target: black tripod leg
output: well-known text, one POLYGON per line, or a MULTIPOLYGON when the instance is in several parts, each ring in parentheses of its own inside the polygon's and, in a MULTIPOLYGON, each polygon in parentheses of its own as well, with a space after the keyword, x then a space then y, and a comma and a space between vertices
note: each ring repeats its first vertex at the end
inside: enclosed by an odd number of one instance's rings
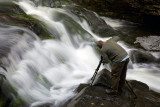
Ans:
POLYGON ((137 96, 129 84, 127 80, 126 81, 126 82, 129 88, 134 95, 135 96, 134 99, 138 98, 137 97, 137 96))
POLYGON ((95 72, 92 78, 91 77, 92 83, 89 85, 93 86, 92 85, 97 74, 103 60, 103 57, 101 55, 101 59, 96 70, 95 71, 95 72))

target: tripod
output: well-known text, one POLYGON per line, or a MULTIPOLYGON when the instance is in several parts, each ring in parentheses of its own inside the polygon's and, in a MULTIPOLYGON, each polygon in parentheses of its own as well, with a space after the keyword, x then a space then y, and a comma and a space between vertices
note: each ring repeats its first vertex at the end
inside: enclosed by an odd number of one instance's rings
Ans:
POLYGON ((100 67, 103 60, 103 57, 101 55, 101 59, 96 70, 95 71, 95 72, 91 79, 92 81, 90 85, 92 86, 96 76, 100 67))
POLYGON ((134 95, 135 96, 134 99, 138 98, 137 97, 137 96, 129 84, 127 80, 126 81, 126 82, 129 88, 134 95))

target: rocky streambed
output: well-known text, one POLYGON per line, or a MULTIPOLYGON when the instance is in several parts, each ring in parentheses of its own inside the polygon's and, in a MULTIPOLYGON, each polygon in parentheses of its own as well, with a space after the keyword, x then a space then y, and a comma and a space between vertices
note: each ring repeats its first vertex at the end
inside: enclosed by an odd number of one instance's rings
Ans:
MULTIPOLYGON (((107 95, 104 90, 109 87, 111 83, 110 78, 110 72, 104 68, 97 76, 93 86, 88 85, 91 81, 85 84, 80 84, 75 91, 76 95, 71 99, 67 99, 58 107, 159 107, 160 103, 160 94, 149 89, 148 85, 139 81, 133 80, 128 81, 129 84, 138 97, 135 99, 133 94, 126 83, 123 88, 123 92, 117 96, 107 95)), ((140 29, 137 27, 126 33, 124 30, 120 29, 116 30, 104 22, 106 21, 93 12, 83 8, 79 6, 66 6, 61 8, 65 9, 81 19, 85 19, 91 28, 94 33, 101 37, 105 37, 120 36, 121 40, 128 45, 137 49, 130 51, 130 58, 132 63, 141 64, 143 63, 148 64, 152 63, 158 67, 160 67, 159 63, 160 61, 159 56, 158 58, 153 55, 152 52, 160 52, 160 40, 158 35, 160 34, 158 30, 152 29, 148 29, 155 32, 151 32, 145 29, 140 29)), ((81 4, 86 3, 86 7, 90 9, 94 7, 90 7, 92 6, 98 7, 98 12, 102 15, 106 14, 106 15, 124 19, 135 19, 132 21, 145 24, 139 27, 144 27, 147 20, 152 18, 157 20, 159 10, 159 6, 158 1, 154 3, 150 0, 145 0, 145 2, 135 1, 136 2, 123 0, 123 2, 119 2, 112 0, 111 1, 103 0, 111 6, 104 8, 108 4, 104 4, 102 1, 92 0, 94 1, 86 0, 80 0, 75 2, 81 2, 81 4), (126 8, 121 8, 125 6, 132 6, 128 9, 133 11, 131 13, 126 12, 126 8), (107 9, 112 6, 111 11, 107 9), (146 6, 142 9, 143 5, 146 6), (147 11, 151 11, 148 14, 147 11), (135 15, 139 15, 136 18, 135 15), (95 5, 90 5, 93 3, 95 5), (142 20, 137 20, 140 18, 142 20)), ((0 27, 5 28, 9 27, 9 26, 28 29, 32 31, 42 39, 50 39, 56 35, 50 33, 46 28, 45 24, 29 15, 28 15, 17 5, 13 3, 0 3, 0 27)), ((7 107, 11 106, 20 107, 27 107, 30 105, 19 97, 18 93, 10 86, 7 80, 0 75, 0 106, 4 106, 7 107)), ((10 53, 11 44, 1 39, 0 52, 0 58, 5 57, 10 53)), ((13 32, 13 36, 9 34, 12 38, 17 36, 21 38, 20 34, 23 35, 24 31, 17 31, 13 32)), ((51 107, 54 105, 51 103, 45 103, 36 107, 51 107)), ((14 44, 18 43, 19 39, 13 40, 14 44)), ((0 71, 5 71, 2 67, 0 71)), ((62 18, 64 14, 60 14, 62 18)), ((157 26, 154 28, 159 29, 157 26)), ((138 23, 133 25, 139 25, 138 23)), ((79 29, 83 29, 80 26, 79 29)), ((81 35, 83 33, 79 31, 81 35)))
POLYGON ((111 75, 109 71, 105 69, 102 69, 97 76, 95 81, 94 82, 94 86, 90 86, 90 84, 80 84, 78 88, 75 90, 76 96, 64 105, 62 106, 65 107, 159 107, 160 103, 160 94, 153 91, 149 89, 148 85, 145 84, 141 82, 133 80, 129 81, 128 80, 128 84, 126 83, 122 90, 122 91, 123 92, 118 95, 110 95, 106 94, 105 89, 106 89, 110 86, 111 82, 110 75, 111 75), (137 98, 135 98, 135 96, 129 87, 132 89, 137 96, 137 98), (128 85, 129 83, 129 86, 128 85))

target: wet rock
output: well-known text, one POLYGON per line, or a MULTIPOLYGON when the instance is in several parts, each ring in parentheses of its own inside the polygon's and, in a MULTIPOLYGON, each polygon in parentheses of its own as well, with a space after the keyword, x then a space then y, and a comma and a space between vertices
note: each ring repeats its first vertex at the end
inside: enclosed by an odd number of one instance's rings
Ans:
POLYGON ((157 62, 157 60, 152 54, 148 52, 144 52, 136 50, 134 50, 130 52, 130 56, 132 63, 153 63, 157 62))
POLYGON ((78 93, 77 91, 77 95, 66 104, 62 107, 159 107, 160 103, 159 96, 160 98, 160 94, 149 90, 149 87, 145 84, 141 82, 137 81, 129 81, 128 83, 129 85, 133 90, 136 94, 138 98, 136 98, 135 100, 134 95, 128 87, 127 83, 123 88, 123 92, 121 94, 117 95, 109 95, 105 93, 105 89, 107 88, 104 84, 107 84, 111 82, 110 79, 110 72, 104 68, 101 72, 100 70, 100 74, 98 74, 94 83, 94 86, 90 86, 89 84, 79 84, 81 85, 77 88, 81 87, 81 91, 80 89, 78 93), (101 78, 105 78, 105 80, 103 79, 98 79, 101 78), (99 85, 102 84, 103 84, 103 85, 99 85))
MULTIPOLYGON (((77 6, 78 7, 68 7, 68 8, 71 12, 79 17, 84 18, 90 26, 92 31, 96 34, 103 37, 107 37, 116 36, 120 34, 117 32, 111 27, 105 23, 105 21, 98 16, 97 15, 97 14, 91 11, 81 8, 77 6)), ((82 20, 83 22, 83 19, 82 20)))
POLYGON ((48 102, 42 103, 44 102, 38 104, 34 103, 30 106, 32 107, 53 107, 54 104, 50 102, 48 102))
MULTIPOLYGON (((23 28, 27 28, 33 31, 32 33, 33 33, 34 36, 36 34, 41 37, 47 37, 51 35, 45 28, 44 25, 37 20, 26 14, 25 13, 19 6, 15 4, 10 0, 9 2, 4 2, 0 1, 0 27, 1 31, 0 32, 1 36, 0 54, 0 58, 7 56, 10 51, 10 49, 13 45, 13 44, 18 42, 24 33, 24 31, 19 29, 23 28), (11 25, 13 29, 10 32, 11 25), (15 38, 14 39, 12 42, 11 38, 15 38), (7 29, 8 29, 8 31, 4 31, 7 29), (7 41, 9 41, 10 39, 11 43, 7 41), (19 37, 19 39, 15 39, 19 37)), ((30 106, 28 105, 18 97, 17 93, 11 86, 8 82, 8 81, 3 78, 2 77, 0 74, 0 107, 26 107, 30 106)), ((18 51, 17 54, 19 54, 18 51)), ((29 43, 28 41, 27 43, 29 43)), ((1 74, 1 70, 0 72, 1 74)), ((32 36, 31 37, 32 39, 32 36)))
POLYGON ((71 0, 74 1, 74 2, 86 7, 99 13, 100 14, 109 16, 121 19, 124 19, 136 22, 145 23, 152 23, 154 22, 157 26, 156 21, 160 22, 159 21, 160 15, 160 1, 150 0, 116 0, 71 0))
POLYGON ((40 6, 38 5, 49 7, 54 7, 60 5, 61 5, 61 0, 30 0, 32 1, 37 5, 35 6, 40 6))
POLYGON ((146 37, 137 37, 135 43, 134 41, 135 44, 138 43, 145 49, 151 51, 160 51, 160 36, 150 36, 146 37))
POLYGON ((11 85, 10 85, 6 79, 0 76, 0 107, 28 107, 29 105, 20 98, 17 94, 16 90, 13 89, 11 85))
POLYGON ((0 98, 2 101, 3 102, 2 107, 12 107, 15 100, 14 98, 15 98, 12 92, 10 92, 9 87, 6 80, 4 80, 4 78, 0 76, 0 98))
POLYGON ((7 2, 3 3, 5 2, 0 2, 0 24, 4 24, 6 25, 13 26, 24 27, 29 29, 36 33, 38 36, 43 37, 47 37, 51 35, 46 28, 41 22, 36 19, 35 19, 30 16, 26 14, 25 13, 19 6, 11 2, 7 3, 9 2, 5 3, 7 2))
POLYGON ((137 80, 134 80, 130 81, 131 88, 132 87, 136 88, 136 90, 140 90, 141 91, 142 90, 146 92, 150 91, 149 90, 149 86, 146 84, 141 82, 135 81, 137 80))
MULTIPOLYGON (((100 71, 97 75, 94 82, 93 83, 94 86, 102 86, 108 88, 110 87, 111 83, 110 79, 111 75, 111 73, 105 69, 104 69, 100 71)), ((89 82, 90 84, 92 80, 90 80, 89 82)))
MULTIPOLYGON (((138 38, 141 37, 150 36, 151 34, 154 35, 158 35, 160 34, 159 27, 156 26, 156 25, 157 23, 159 26, 158 21, 157 21, 151 18, 151 25, 148 21, 147 23, 149 24, 145 24, 144 25, 143 21, 140 21, 139 20, 144 19, 140 16, 132 13, 129 13, 133 11, 131 10, 122 5, 123 6, 119 9, 118 7, 116 12, 112 12, 115 14, 118 14, 123 16, 124 15, 120 13, 122 12, 119 12, 122 7, 123 10, 123 7, 126 11, 130 11, 127 13, 129 18, 131 18, 130 22, 131 21, 135 20, 137 19, 138 21, 134 21, 136 23, 126 22, 128 21, 124 22, 128 25, 125 28, 123 25, 122 29, 113 30, 113 29, 104 22, 105 21, 100 18, 102 17, 97 17, 97 14, 92 12, 93 11, 86 10, 89 8, 90 10, 90 7, 96 8, 91 10, 93 10, 100 14, 101 11, 103 14, 103 10, 104 9, 106 8, 108 9, 104 10, 104 12, 110 10, 111 7, 116 5, 121 5, 116 3, 118 2, 118 1, 112 0, 111 2, 111 0, 107 2, 107 0, 99 0, 101 1, 95 0, 71 0, 79 3, 83 6, 84 6, 86 2, 86 7, 87 9, 82 9, 78 7, 69 9, 75 14, 77 14, 77 16, 85 18, 89 24, 92 29, 93 32, 102 37, 108 37, 117 35, 120 36, 121 40, 130 45, 137 48, 153 50, 155 51, 159 50, 159 41, 156 41, 156 43, 154 38, 159 38, 158 36, 150 37, 152 38, 149 43, 148 40, 144 42, 138 43, 140 42, 138 38), (112 5, 110 4, 114 1, 115 3, 116 4, 112 5), (101 5, 104 5, 104 8, 101 8, 102 6, 101 5), (112 6, 109 8, 106 7, 109 6, 107 5, 112 6), (94 9, 99 9, 98 12, 94 9), (138 24, 139 22, 143 23, 143 24, 138 24), (155 21, 156 24, 153 23, 155 21), (97 6, 97 5, 99 5, 101 6, 97 6), (153 42, 151 41, 154 40, 153 42), (145 44, 143 45, 140 44, 145 44), (153 24, 153 27, 152 25, 153 24)), ((118 16, 119 17, 114 17, 120 19, 122 18, 118 16)), ((112 18, 115 18, 112 16, 111 14, 112 18)), ((122 19, 126 19, 124 18, 123 18, 122 19)), ((126 6, 128 6, 127 4, 126 6)))

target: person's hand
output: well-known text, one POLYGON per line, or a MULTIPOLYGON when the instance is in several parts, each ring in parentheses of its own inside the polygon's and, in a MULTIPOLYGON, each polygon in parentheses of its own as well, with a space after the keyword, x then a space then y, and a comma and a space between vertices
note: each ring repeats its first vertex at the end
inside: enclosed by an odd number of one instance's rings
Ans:
POLYGON ((101 59, 103 66, 105 63, 102 56, 101 55, 101 59))

